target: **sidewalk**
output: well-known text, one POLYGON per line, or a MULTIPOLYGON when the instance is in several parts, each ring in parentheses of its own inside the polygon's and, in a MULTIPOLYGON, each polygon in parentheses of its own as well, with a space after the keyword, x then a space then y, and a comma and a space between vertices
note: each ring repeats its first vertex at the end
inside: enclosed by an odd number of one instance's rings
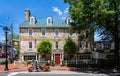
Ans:
MULTIPOLYGON (((88 68, 78 68, 63 66, 50 66, 52 72, 53 71, 72 71, 86 73, 101 73, 108 74, 109 76, 109 74, 113 75, 114 74, 119 74, 120 76, 120 72, 117 72, 115 73, 111 71, 102 69, 96 69, 90 68, 92 69, 88 68)), ((26 66, 23 64, 18 65, 14 66, 14 64, 8 64, 8 68, 9 70, 8 71, 4 71, 5 67, 5 65, 0 65, 0 72, 14 72, 27 71, 29 65, 27 66, 26 66)))
MULTIPOLYGON (((14 71, 27 70, 27 66, 26 66, 23 64, 14 66, 14 64, 8 64, 8 68, 9 70, 7 71, 11 72, 12 71, 13 72, 14 71)), ((0 72, 5 72, 4 69, 5 69, 5 65, 0 65, 0 72)))
MULTIPOLYGON (((9 68, 8 72, 21 71, 25 70, 26 72, 27 70, 29 65, 27 66, 23 65, 25 64, 17 65, 16 66, 13 64, 8 64, 8 70, 9 68)), ((51 70, 71 70, 71 68, 66 66, 50 66, 51 70)), ((5 72, 4 69, 5 69, 5 65, 0 65, 0 72, 5 72)), ((73 68, 72 67, 72 69, 73 69, 73 68)))

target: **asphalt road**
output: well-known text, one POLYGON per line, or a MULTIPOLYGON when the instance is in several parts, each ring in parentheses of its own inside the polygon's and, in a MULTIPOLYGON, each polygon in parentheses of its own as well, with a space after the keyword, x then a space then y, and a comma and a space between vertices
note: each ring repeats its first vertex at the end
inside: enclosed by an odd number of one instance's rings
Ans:
POLYGON ((62 71, 56 70, 49 72, 30 72, 26 71, 16 72, 0 72, 0 76, 120 76, 120 73, 111 73, 107 74, 101 73, 90 73, 80 72, 68 71, 64 71, 60 70, 62 71))
POLYGON ((24 72, 26 71, 22 72, 17 72, 9 73, 8 76, 110 76, 105 74, 100 74, 86 73, 79 72, 67 71, 59 71, 55 70, 57 71, 45 72, 26 72, 28 71, 24 72))

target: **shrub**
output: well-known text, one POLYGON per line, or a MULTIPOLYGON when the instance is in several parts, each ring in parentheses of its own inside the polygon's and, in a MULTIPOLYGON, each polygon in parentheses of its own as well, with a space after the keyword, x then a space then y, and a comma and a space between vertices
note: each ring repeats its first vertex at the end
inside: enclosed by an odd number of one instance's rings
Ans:
POLYGON ((0 62, 0 64, 5 64, 5 62, 0 62))

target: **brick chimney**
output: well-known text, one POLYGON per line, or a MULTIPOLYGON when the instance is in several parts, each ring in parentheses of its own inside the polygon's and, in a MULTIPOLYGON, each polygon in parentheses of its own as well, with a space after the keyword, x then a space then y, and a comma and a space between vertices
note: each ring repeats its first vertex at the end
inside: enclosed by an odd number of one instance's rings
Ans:
POLYGON ((25 21, 30 21, 30 10, 29 9, 25 9, 25 21))

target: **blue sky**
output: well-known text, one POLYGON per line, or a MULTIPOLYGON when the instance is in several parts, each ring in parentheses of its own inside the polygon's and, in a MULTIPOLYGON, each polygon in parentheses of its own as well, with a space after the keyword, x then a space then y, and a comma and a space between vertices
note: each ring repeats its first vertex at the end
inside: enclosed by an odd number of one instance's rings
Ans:
MULTIPOLYGON (((9 27, 10 26, 10 22, 12 22, 14 27, 14 30, 13 30, 15 34, 19 34, 19 24, 23 22, 24 20, 24 10, 26 9, 30 9, 32 16, 34 16, 39 19, 44 19, 48 16, 51 16, 56 19, 65 19, 65 17, 69 16, 68 11, 69 5, 64 3, 64 1, 62 0, 0 0, 0 25, 7 26, 9 27)), ((1 27, 0 30, 0 40, 3 40, 4 38, 4 33, 1 27)), ((97 35, 95 35, 95 36, 98 40, 97 35)))

